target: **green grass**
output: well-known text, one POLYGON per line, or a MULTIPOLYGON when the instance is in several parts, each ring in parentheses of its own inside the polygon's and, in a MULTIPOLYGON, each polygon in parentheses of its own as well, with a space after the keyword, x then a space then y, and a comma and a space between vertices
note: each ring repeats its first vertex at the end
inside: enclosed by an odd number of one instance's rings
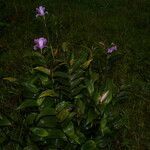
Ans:
MULTIPOLYGON (((149 34, 150 30, 149 26, 150 22, 150 13, 149 9, 150 5, 150 0, 70 0, 56 0, 42 1, 38 0, 33 2, 30 0, 21 0, 23 1, 15 0, 12 1, 8 0, 2 0, 1 4, 5 5, 1 7, 0 26, 2 29, 0 37, 0 76, 13 76, 19 78, 24 78, 24 72, 27 72, 32 66, 32 60, 29 60, 24 56, 32 51, 33 44, 32 42, 34 38, 44 34, 42 24, 35 19, 35 8, 39 5, 45 5, 49 12, 47 19, 51 43, 52 42, 55 48, 60 47, 64 41, 71 42, 75 49, 79 50, 81 45, 84 45, 90 48, 96 43, 101 41, 108 45, 112 42, 117 43, 119 52, 124 55, 123 59, 112 76, 118 85, 125 83, 130 85, 130 91, 129 98, 121 103, 117 109, 119 113, 122 109, 127 123, 127 133, 124 133, 124 139, 128 139, 130 149, 141 150, 149 149, 150 145, 149 144, 148 133, 149 129, 147 124, 149 124, 149 96, 150 82, 149 84, 150 76, 149 77, 150 71, 148 68, 150 64, 149 59, 150 50, 149 52, 150 42, 149 34)), ((7 95, 6 98, 1 96, 1 98, 7 99, 7 95)), ((4 87, 1 86, 1 92, 4 87)))

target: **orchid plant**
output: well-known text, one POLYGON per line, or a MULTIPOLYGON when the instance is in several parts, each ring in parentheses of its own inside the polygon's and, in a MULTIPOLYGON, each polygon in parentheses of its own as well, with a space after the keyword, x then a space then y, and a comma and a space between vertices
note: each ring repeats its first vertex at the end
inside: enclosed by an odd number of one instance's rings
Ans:
MULTIPOLYGON (((116 103, 116 101, 119 97, 117 97, 119 90, 115 90, 116 86, 111 78, 104 78, 103 73, 108 68, 104 65, 100 70, 93 65, 98 62, 99 58, 104 59, 103 55, 112 55, 113 52, 117 50, 117 46, 113 44, 110 48, 104 50, 99 47, 95 47, 97 51, 89 49, 88 48, 80 52, 75 52, 70 50, 66 43, 63 43, 62 49, 57 50, 54 51, 55 59, 51 56, 43 53, 43 49, 48 47, 48 42, 47 38, 41 37, 33 40, 35 44, 33 49, 36 50, 40 49, 41 53, 35 51, 34 55, 39 61, 40 65, 33 68, 31 75, 26 81, 22 82, 16 79, 12 81, 12 78, 4 78, 5 81, 9 81, 18 85, 22 88, 22 101, 19 101, 19 105, 13 113, 9 117, 4 115, 0 116, 0 126, 5 127, 1 130, 0 128, 2 140, 0 140, 0 148, 7 149, 7 144, 13 143, 14 149, 23 150, 31 149, 32 150, 62 149, 67 150, 73 149, 74 150, 78 149, 85 150, 97 150, 105 148, 105 149, 109 148, 109 144, 114 142, 112 138, 116 136, 122 125, 116 123, 122 119, 112 116, 111 105, 116 103), (4 131, 7 130, 7 133, 4 131)), ((36 9, 36 17, 43 17, 48 13, 43 5, 36 9)), ((114 150, 117 147, 113 147, 114 150)))

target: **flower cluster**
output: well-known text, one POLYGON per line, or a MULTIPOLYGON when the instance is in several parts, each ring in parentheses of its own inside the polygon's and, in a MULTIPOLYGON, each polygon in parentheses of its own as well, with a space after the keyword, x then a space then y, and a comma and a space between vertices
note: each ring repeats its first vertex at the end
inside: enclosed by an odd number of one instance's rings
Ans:
MULTIPOLYGON (((42 53, 42 49, 46 47, 47 47, 47 42, 48 42, 46 38, 42 37, 39 38, 35 39, 34 38, 35 47, 34 45, 34 50, 40 49, 42 53)), ((37 8, 36 9, 36 17, 42 16, 43 18, 47 13, 48 15, 48 13, 45 8, 46 7, 40 6, 37 8)), ((107 53, 110 54, 115 51, 117 51, 117 47, 114 43, 110 44, 113 45, 107 49, 107 53)))
MULTIPOLYGON (((46 47, 47 47, 47 42, 48 42, 46 38, 42 37, 36 39, 34 39, 34 42, 35 44, 33 48, 35 50, 40 49, 42 53, 42 49, 46 47)), ((44 9, 46 8, 42 6, 38 6, 40 7, 36 8, 36 17, 42 16, 42 17, 46 16, 44 15, 49 13, 44 9)))

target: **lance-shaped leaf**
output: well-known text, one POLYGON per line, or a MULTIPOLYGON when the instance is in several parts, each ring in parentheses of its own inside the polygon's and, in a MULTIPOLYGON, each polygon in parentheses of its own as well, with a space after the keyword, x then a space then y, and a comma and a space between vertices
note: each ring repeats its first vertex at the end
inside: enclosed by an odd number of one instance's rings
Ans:
POLYGON ((58 129, 48 129, 48 134, 49 134, 47 138, 51 138, 54 139, 55 138, 60 139, 61 138, 66 139, 66 137, 62 130, 58 129))
POLYGON ((42 137, 47 137, 49 135, 47 131, 48 130, 46 130, 42 128, 38 128, 37 127, 29 129, 36 135, 42 137))
POLYGON ((81 100, 76 100, 77 109, 79 114, 82 115, 84 114, 85 110, 85 103, 81 100))
POLYGON ((10 126, 11 124, 11 123, 6 117, 2 117, 0 120, 0 126, 10 126))
POLYGON ((42 66, 39 66, 33 69, 43 73, 47 75, 50 75, 51 71, 50 73, 50 69, 48 69, 42 66))
POLYGON ((58 77, 68 79, 68 74, 64 72, 56 71, 58 72, 54 72, 53 77, 58 77))
POLYGON ((100 125, 100 129, 103 135, 107 134, 111 132, 107 125, 107 117, 105 113, 103 117, 101 120, 100 125))
POLYGON ((37 115, 37 113, 30 113, 26 118, 26 122, 28 125, 32 125, 36 119, 37 115))
POLYGON ((71 139, 77 143, 80 144, 79 138, 75 133, 74 126, 72 122, 69 122, 67 125, 66 123, 63 129, 64 133, 71 139))
POLYGON ((44 102, 45 98, 46 97, 41 97, 43 98, 38 98, 37 101, 38 106, 39 106, 44 102))
POLYGON ((43 108, 38 116, 38 117, 51 116, 55 116, 56 112, 55 114, 55 109, 53 108, 51 108, 48 106, 43 108))
POLYGON ((30 107, 34 107, 39 105, 37 104, 36 100, 26 100, 23 102, 22 103, 17 109, 17 110, 24 109, 30 107))
POLYGON ((25 149, 22 150, 39 150, 37 146, 35 145, 29 145, 23 148, 25 149))
POLYGON ((22 85, 27 93, 27 91, 29 91, 33 93, 37 93, 38 92, 38 88, 33 84, 29 82, 23 82, 22 85))
POLYGON ((97 150, 96 145, 96 143, 92 140, 90 140, 86 142, 81 148, 81 150, 97 150))
POLYGON ((10 82, 14 82, 18 80, 17 79, 13 77, 6 77, 2 79, 5 80, 6 80, 10 82))
POLYGON ((72 136, 74 133, 74 127, 72 122, 69 122, 69 124, 65 124, 67 125, 63 128, 64 133, 65 133, 70 136, 72 136))
POLYGON ((56 116, 46 116, 44 117, 38 118, 38 122, 39 121, 37 125, 44 128, 52 128, 57 127, 58 120, 57 120, 56 116))
POLYGON ((44 91, 40 94, 39 98, 48 97, 56 97, 58 95, 53 91, 55 90, 51 90, 47 89, 49 90, 44 91))
POLYGON ((61 111, 65 108, 70 106, 72 105, 68 102, 62 101, 64 102, 59 102, 61 103, 57 104, 56 109, 56 113, 60 112, 61 111))
POLYGON ((93 94, 94 90, 94 82, 91 80, 90 80, 86 82, 88 93, 89 91, 90 96, 93 94))
POLYGON ((84 69, 87 69, 92 61, 94 59, 90 59, 85 62, 84 63, 81 67, 84 69))
POLYGON ((40 79, 42 83, 42 85, 46 86, 47 85, 50 83, 49 78, 48 76, 44 75, 38 75, 38 76, 40 79))
POLYGON ((93 120, 97 118, 97 115, 93 109, 90 109, 88 112, 86 125, 89 125, 87 124, 92 123, 93 120))
POLYGON ((58 120, 62 122, 63 121, 68 117, 70 113, 68 109, 64 109, 58 113, 57 116, 57 118, 60 119, 58 120))

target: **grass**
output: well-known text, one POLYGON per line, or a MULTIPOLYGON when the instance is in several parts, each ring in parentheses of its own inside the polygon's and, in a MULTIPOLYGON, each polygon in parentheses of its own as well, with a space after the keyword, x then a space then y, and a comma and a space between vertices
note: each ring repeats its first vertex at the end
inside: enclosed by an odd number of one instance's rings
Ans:
MULTIPOLYGON (((106 43, 108 46, 112 41, 118 45, 120 53, 124 55, 122 62, 118 66, 117 70, 113 75, 113 76, 119 86, 123 82, 131 86, 128 100, 122 102, 118 109, 118 113, 122 108, 126 119, 127 133, 124 134, 124 138, 129 144, 129 149, 142 150, 149 149, 149 128, 147 124, 149 124, 149 96, 150 82, 149 84, 150 76, 149 77, 150 71, 148 68, 150 64, 149 57, 150 40, 149 35, 150 14, 149 10, 150 2, 149 0, 74 0, 51 0, 47 1, 45 0, 41 1, 39 0, 32 2, 29 0, 21 0, 23 1, 15 0, 11 1, 7 0, 2 0, 0 23, 0 27, 2 28, 0 38, 0 76, 14 76, 18 78, 23 78, 25 73, 32 67, 32 60, 28 60, 25 56, 26 54, 31 53, 33 44, 32 42, 34 38, 40 35, 43 35, 43 27, 40 22, 35 21, 35 8, 40 5, 45 5, 49 12, 46 20, 48 24, 50 39, 54 45, 55 48, 60 47, 64 41, 71 42, 78 51, 80 45, 84 45, 90 48, 96 43, 101 41, 106 43)), ((8 98, 0 96, 3 100, 8 98)), ((0 90, 3 91, 3 87, 1 86, 0 90)), ((1 91, 1 95, 5 95, 1 91)))

